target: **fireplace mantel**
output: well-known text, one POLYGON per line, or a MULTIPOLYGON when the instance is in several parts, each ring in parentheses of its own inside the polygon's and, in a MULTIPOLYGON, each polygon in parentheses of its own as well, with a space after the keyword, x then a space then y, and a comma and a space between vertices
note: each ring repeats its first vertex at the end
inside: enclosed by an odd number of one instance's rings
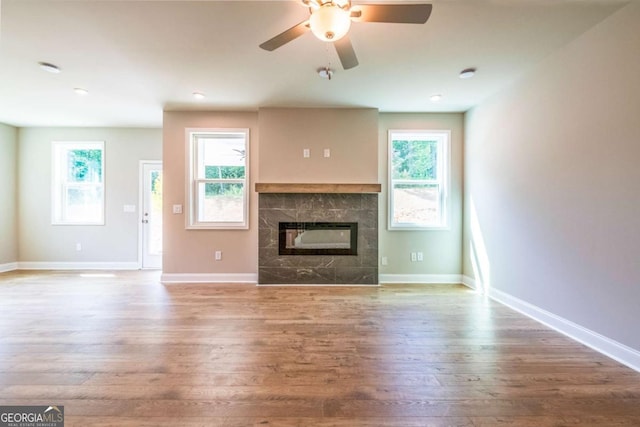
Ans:
POLYGON ((255 191, 259 193, 319 193, 323 194, 368 193, 381 193, 381 184, 344 183, 330 183, 326 184, 316 183, 255 183, 255 191))

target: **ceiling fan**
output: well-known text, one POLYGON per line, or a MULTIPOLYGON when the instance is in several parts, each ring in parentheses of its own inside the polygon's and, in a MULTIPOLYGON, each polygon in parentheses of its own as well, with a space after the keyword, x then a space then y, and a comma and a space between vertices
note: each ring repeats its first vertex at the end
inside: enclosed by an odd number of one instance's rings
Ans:
POLYGON ((432 4, 359 4, 351 6, 351 0, 301 0, 303 5, 309 7, 310 18, 294 26, 261 44, 260 48, 270 51, 274 50, 310 31, 320 40, 333 43, 345 71, 358 65, 358 60, 348 35, 351 22, 409 23, 414 24, 424 24, 430 16, 432 8, 432 4))

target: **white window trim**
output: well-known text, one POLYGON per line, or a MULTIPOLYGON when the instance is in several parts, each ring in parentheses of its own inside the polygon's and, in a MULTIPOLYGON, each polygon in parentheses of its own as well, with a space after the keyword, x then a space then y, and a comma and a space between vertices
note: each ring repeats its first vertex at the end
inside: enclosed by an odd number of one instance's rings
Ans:
MULTIPOLYGON (((249 213, 250 157, 250 137, 248 128, 188 128, 185 130, 186 152, 186 190, 187 200, 185 224, 185 229, 198 229, 245 230, 249 228, 249 213), (198 183, 205 180, 195 177, 195 162, 197 158, 195 139, 194 137, 201 134, 211 134, 214 133, 239 133, 244 134, 246 155, 245 156, 245 178, 233 180, 222 180, 226 183, 244 183, 243 215, 244 221, 240 222, 201 222, 197 221, 198 204, 197 189, 198 183)), ((206 182, 216 182, 216 180, 211 179, 207 179, 206 182)))
MULTIPOLYGON (((51 160, 52 181, 51 194, 51 225, 105 225, 105 208, 106 174, 105 163, 106 153, 104 141, 52 141, 51 160), (100 215, 100 219, 93 221, 71 221, 59 219, 57 214, 58 209, 64 210, 66 206, 64 200, 66 197, 66 191, 62 188, 63 184, 60 179, 60 171, 58 168, 60 164, 58 160, 59 149, 58 147, 70 149, 100 149, 102 152, 101 164, 102 182, 102 194, 100 215)), ((92 187, 96 184, 78 183, 74 183, 69 186, 78 187, 92 187)), ((66 216, 61 214, 60 217, 63 218, 66 216)))
MULTIPOLYGON (((445 231, 450 230, 451 219, 450 204, 451 158, 451 130, 436 130, 418 129, 414 130, 398 129, 389 129, 388 134, 387 167, 388 176, 387 189, 388 194, 387 201, 387 226, 389 231, 445 231), (393 147, 392 143, 394 135, 406 135, 409 138, 420 136, 427 134, 431 138, 437 138, 442 144, 442 153, 438 158, 438 170, 443 172, 445 175, 442 181, 443 187, 441 194, 441 221, 440 225, 433 226, 408 223, 398 224, 393 224, 393 188, 392 169, 393 147)), ((419 182, 429 183, 426 180, 419 182)), ((438 183, 438 180, 432 183, 438 183)))

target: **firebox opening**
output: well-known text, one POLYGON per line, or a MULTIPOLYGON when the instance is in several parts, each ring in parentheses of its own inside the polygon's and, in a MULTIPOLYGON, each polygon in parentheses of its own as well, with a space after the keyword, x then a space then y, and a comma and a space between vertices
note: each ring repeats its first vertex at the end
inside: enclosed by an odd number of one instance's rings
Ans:
POLYGON ((289 222, 285 223, 281 222, 279 225, 279 255, 357 255, 357 222, 289 222))

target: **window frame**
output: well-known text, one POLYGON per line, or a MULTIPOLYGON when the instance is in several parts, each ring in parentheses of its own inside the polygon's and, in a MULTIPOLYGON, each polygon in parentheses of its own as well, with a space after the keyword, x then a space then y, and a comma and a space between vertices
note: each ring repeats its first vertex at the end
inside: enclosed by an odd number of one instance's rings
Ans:
POLYGON ((425 231, 450 230, 450 195, 451 165, 451 130, 408 129, 388 129, 388 138, 387 164, 388 170, 387 201, 388 205, 387 212, 388 217, 387 226, 390 231, 414 230, 425 231), (412 180, 413 183, 421 183, 427 185, 439 185, 439 193, 440 217, 438 223, 434 224, 406 223, 394 223, 394 185, 400 181, 406 182, 408 180, 393 180, 393 141, 398 140, 400 135, 413 140, 436 140, 438 144, 438 178, 434 180, 412 180))
POLYGON ((248 128, 187 128, 186 133, 186 148, 187 152, 186 159, 187 163, 186 168, 187 173, 186 184, 187 204, 186 229, 208 229, 231 230, 244 230, 249 229, 249 210, 250 160, 250 136, 248 128), (225 135, 232 134, 243 135, 245 147, 245 156, 244 163, 245 173, 243 179, 232 179, 228 178, 220 179, 201 178, 197 177, 199 158, 197 139, 200 136, 225 135), (198 186, 208 183, 243 184, 243 221, 231 221, 227 222, 217 221, 198 221, 198 214, 201 204, 198 186))
POLYGON ((52 178, 51 183, 51 225, 105 225, 105 217, 106 167, 106 153, 104 141, 52 141, 51 160, 51 174, 52 178), (66 178, 68 171, 68 164, 65 165, 66 169, 64 169, 61 160, 64 152, 71 150, 93 150, 98 149, 102 152, 101 159, 101 183, 69 183, 66 178), (67 190, 74 187, 79 188, 99 187, 101 191, 99 218, 92 221, 80 221, 67 219, 66 210, 68 206, 66 202, 67 190))

